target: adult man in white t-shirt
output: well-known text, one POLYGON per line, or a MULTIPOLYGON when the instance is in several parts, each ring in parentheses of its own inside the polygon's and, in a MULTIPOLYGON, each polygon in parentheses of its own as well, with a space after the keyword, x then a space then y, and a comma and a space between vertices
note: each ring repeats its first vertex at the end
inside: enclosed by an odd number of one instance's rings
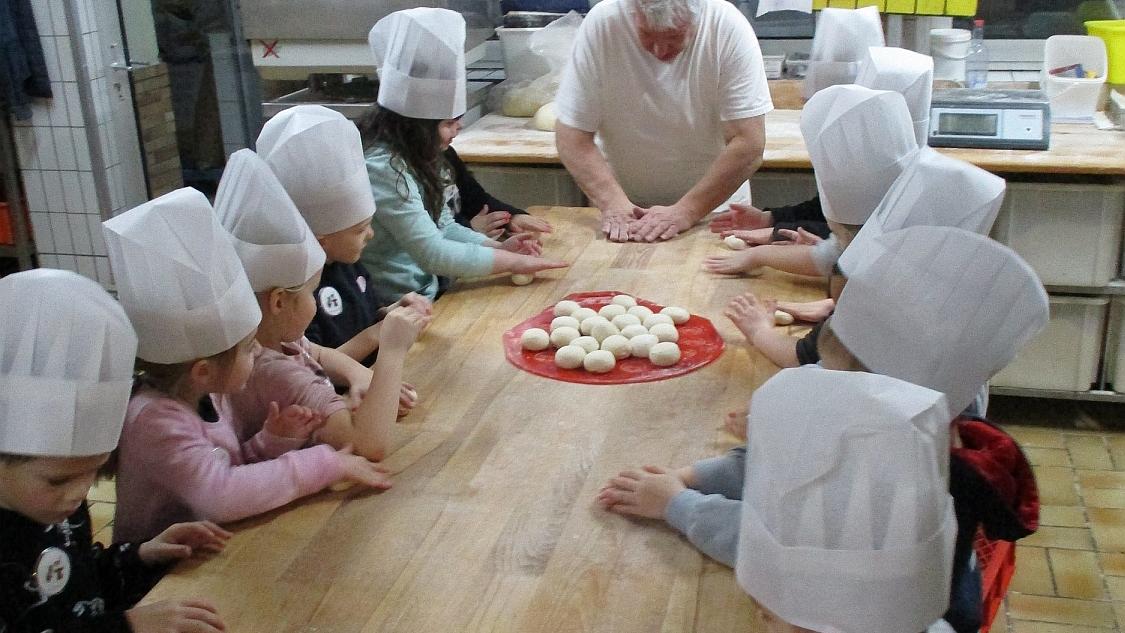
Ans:
POLYGON ((764 115, 773 108, 757 39, 747 19, 727 0, 604 0, 592 8, 582 24, 556 99, 558 152, 564 164, 591 201, 602 211, 602 230, 613 241, 652 241, 674 237, 728 201, 749 202, 748 180, 761 164, 765 140, 764 115))

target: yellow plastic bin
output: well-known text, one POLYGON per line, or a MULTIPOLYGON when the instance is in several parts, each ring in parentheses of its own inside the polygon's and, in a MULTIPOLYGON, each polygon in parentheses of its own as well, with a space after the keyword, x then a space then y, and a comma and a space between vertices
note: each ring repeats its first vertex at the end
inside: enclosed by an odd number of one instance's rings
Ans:
POLYGON ((1125 20, 1099 20, 1084 22, 1089 35, 1096 36, 1102 39, 1105 43, 1108 61, 1108 82, 1112 84, 1125 84, 1125 20))

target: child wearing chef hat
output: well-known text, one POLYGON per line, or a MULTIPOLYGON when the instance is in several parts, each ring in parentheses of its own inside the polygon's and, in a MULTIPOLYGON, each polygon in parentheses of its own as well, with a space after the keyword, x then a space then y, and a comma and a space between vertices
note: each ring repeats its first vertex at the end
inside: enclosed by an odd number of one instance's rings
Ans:
POLYGON ((890 377, 860 372, 838 372, 805 367, 783 370, 755 391, 752 406, 755 415, 750 426, 735 569, 739 585, 755 600, 770 632, 875 633, 923 632, 942 617, 948 604, 957 522, 949 490, 949 408, 942 393, 890 377))
MULTIPOLYGON (((1033 270, 1013 251, 983 236, 959 228, 918 226, 887 233, 872 240, 865 258, 856 265, 833 316, 828 321, 817 343, 824 370, 873 372, 916 384, 945 394, 951 416, 969 406, 981 385, 1010 361, 1026 342, 1045 326, 1048 316, 1047 296, 1033 270)), ((706 554, 730 566, 735 560, 746 448, 742 446, 722 456, 677 469, 649 467, 625 471, 607 483, 597 498, 602 507, 624 514, 664 518, 706 554)), ((751 426, 759 413, 755 408, 746 418, 751 426)), ((847 410, 843 407, 825 416, 825 420, 847 410)))
POLYGON ((227 522, 262 513, 346 479, 382 489, 390 485, 381 467, 359 456, 323 445, 292 451, 291 437, 315 421, 301 407, 272 408, 261 432, 242 444, 228 420, 208 423, 198 413, 199 402, 209 393, 232 393, 241 389, 251 373, 257 344, 254 338, 262 313, 228 233, 220 225, 207 199, 195 189, 183 188, 160 197, 102 223, 120 301, 136 329, 139 341, 137 353, 138 387, 130 400, 119 450, 114 537, 124 540, 147 539, 179 520, 202 519, 227 522))
POLYGON ((381 302, 388 303, 411 291, 431 299, 436 298, 449 278, 504 273, 531 274, 567 264, 539 257, 542 245, 532 233, 520 233, 500 243, 455 222, 450 204, 457 191, 442 153, 460 130, 460 118, 466 110, 465 91, 464 20, 457 12, 436 8, 416 8, 394 12, 376 23, 368 36, 380 77, 378 105, 362 126, 370 185, 380 210, 374 219, 375 237, 365 248, 361 259, 368 269, 381 302))
POLYGON ((326 254, 269 166, 250 149, 232 153, 217 192, 215 210, 223 227, 230 232, 234 246, 247 275, 263 316, 255 337, 260 347, 250 376, 242 391, 212 396, 220 416, 231 421, 241 443, 259 433, 272 408, 303 407, 317 420, 290 436, 296 449, 314 434, 317 440, 338 447, 353 446, 356 453, 375 461, 382 460, 390 444, 391 429, 398 415, 404 358, 426 319, 409 307, 392 311, 383 322, 381 352, 372 372, 338 350, 313 344, 303 336, 316 311, 315 289, 320 281, 326 254), (333 381, 350 386, 354 412, 336 391, 333 381))
POLYGON ((211 603, 200 600, 169 600, 139 607, 132 606, 156 583, 167 564, 200 552, 220 552, 230 534, 208 521, 173 525, 145 543, 123 542, 107 547, 93 544, 92 524, 85 497, 118 442, 129 396, 137 336, 121 307, 96 282, 67 271, 40 269, 10 275, 0 280, 0 468, 0 612, 0 631, 130 630, 139 633, 202 631, 216 633, 224 626, 211 603))

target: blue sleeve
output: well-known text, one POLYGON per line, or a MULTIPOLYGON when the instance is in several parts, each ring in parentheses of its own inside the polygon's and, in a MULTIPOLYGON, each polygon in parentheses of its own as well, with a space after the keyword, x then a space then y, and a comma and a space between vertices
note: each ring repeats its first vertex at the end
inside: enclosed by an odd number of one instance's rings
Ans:
POLYGON ((730 499, 717 494, 705 495, 696 490, 688 489, 681 492, 672 499, 665 511, 666 522, 686 536, 690 543, 706 555, 729 567, 733 567, 736 561, 741 521, 741 500, 730 499))
POLYGON ((717 494, 732 499, 741 499, 743 490, 743 484, 745 473, 745 464, 746 446, 740 446, 729 451, 723 456, 698 461, 692 465, 695 484, 694 488, 704 495, 717 494))

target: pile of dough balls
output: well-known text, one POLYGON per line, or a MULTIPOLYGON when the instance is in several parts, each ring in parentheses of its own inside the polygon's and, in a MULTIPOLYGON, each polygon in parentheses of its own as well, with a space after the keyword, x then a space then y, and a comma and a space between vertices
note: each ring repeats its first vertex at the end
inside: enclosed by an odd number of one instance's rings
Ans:
POLYGON ((633 297, 626 295, 615 295, 609 304, 596 311, 571 300, 563 300, 555 305, 549 331, 539 328, 531 328, 522 333, 521 342, 524 349, 538 351, 555 346, 555 365, 565 369, 583 368, 593 373, 604 373, 613 369, 618 361, 631 357, 646 358, 656 365, 662 367, 674 365, 680 360, 679 335, 676 326, 688 321, 691 315, 685 308, 667 307, 656 313, 644 306, 638 305, 633 297))

